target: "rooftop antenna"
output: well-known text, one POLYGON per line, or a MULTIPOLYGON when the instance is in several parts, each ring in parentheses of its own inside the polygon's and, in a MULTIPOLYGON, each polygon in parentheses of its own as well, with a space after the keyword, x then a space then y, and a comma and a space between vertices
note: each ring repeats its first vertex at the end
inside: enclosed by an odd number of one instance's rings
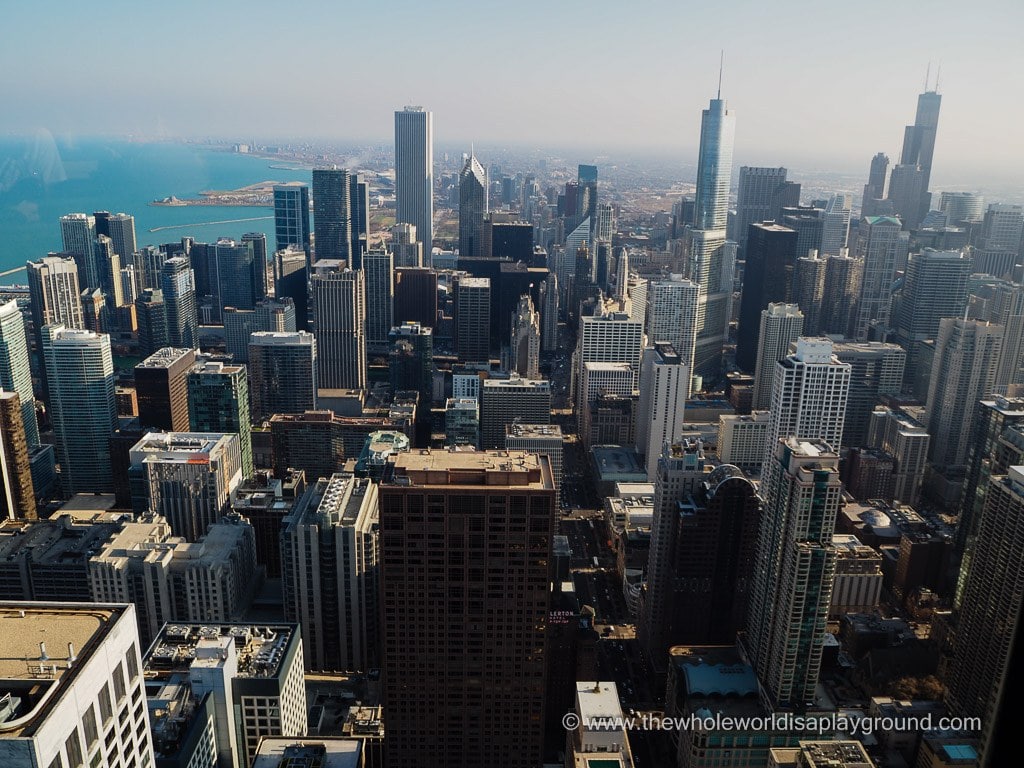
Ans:
POLYGON ((941 61, 938 66, 936 79, 934 89, 935 92, 938 93, 940 76, 941 76, 941 61))
POLYGON ((716 99, 720 100, 721 96, 721 92, 722 76, 724 65, 724 49, 722 49, 720 53, 720 68, 718 86, 718 90, 716 99))
POLYGON ((930 74, 930 60, 927 65, 926 74, 925 85, 924 89, 926 93, 928 90, 928 85, 930 74))

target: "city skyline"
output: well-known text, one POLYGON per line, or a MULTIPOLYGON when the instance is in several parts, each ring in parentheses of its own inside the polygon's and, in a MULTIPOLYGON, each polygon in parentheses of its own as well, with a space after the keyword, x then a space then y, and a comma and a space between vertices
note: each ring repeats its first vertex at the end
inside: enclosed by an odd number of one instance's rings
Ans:
MULTIPOLYGON (((223 8, 203 8, 204 26, 189 25, 188 3, 172 15, 158 9, 133 9, 134 25, 142 32, 152 23, 170 35, 181 25, 182 55, 173 58, 138 56, 132 70, 122 70, 112 51, 86 44, 89 28, 103 17, 77 14, 51 19, 44 9, 21 7, 8 11, 8 29, 18 31, 0 53, 3 70, 20 74, 0 84, 0 95, 21 107, 0 120, 0 133, 109 134, 160 137, 193 135, 238 136, 313 136, 353 140, 384 140, 389 134, 390 115, 403 104, 420 103, 438 115, 437 146, 469 142, 578 144, 582 135, 591 147, 672 150, 687 156, 696 148, 699 128, 692 116, 716 91, 720 51, 726 51, 722 95, 737 113, 736 164, 849 169, 865 165, 878 150, 898 159, 903 138, 901 126, 913 123, 914 96, 922 90, 928 68, 932 88, 941 65, 940 91, 947 101, 936 146, 934 184, 969 168, 984 176, 1005 178, 1024 157, 1012 138, 1021 109, 1003 95, 1010 90, 1009 73, 1024 61, 1010 34, 1024 8, 1000 2, 1005 23, 991 24, 989 15, 967 16, 956 25, 947 24, 940 10, 884 6, 884 17, 868 8, 847 17, 792 13, 745 4, 729 9, 682 9, 658 2, 634 22, 644 34, 644 58, 624 66, 621 57, 592 57, 593 75, 574 85, 575 99, 536 99, 547 91, 547 73, 560 71, 559 62, 575 56, 576 47, 562 44, 559 19, 598 38, 624 32, 598 6, 579 19, 575 8, 526 6, 485 35, 457 35, 480 24, 461 16, 459 3, 421 8, 399 3, 404 24, 393 29, 390 47, 404 52, 393 59, 380 55, 374 35, 353 35, 341 56, 362 58, 374 69, 374 78, 347 80, 330 101, 318 98, 323 82, 296 80, 269 58, 214 59, 214 76, 210 78, 208 55, 188 57, 188 50, 212 51, 226 29, 255 44, 288 39, 290 30, 309 37, 309 50, 327 50, 316 42, 335 28, 331 23, 303 25, 303 18, 269 20, 267 6, 259 2, 244 16, 223 8), (488 62, 488 51, 511 39, 531 39, 544 65, 523 60, 521 76, 534 88, 498 89, 503 64, 488 62), (137 105, 130 115, 101 109, 88 88, 78 93, 64 86, 71 73, 96 83, 115 79, 137 105), (806 64, 794 68, 792 57, 776 55, 778 40, 762 34, 765 23, 785 20, 806 64), (605 99, 626 88, 632 108, 602 110, 600 120, 590 120, 574 109, 579 100, 605 99), (905 26, 917 32, 878 58, 861 55, 865 43, 905 26), (686 88, 669 88, 658 74, 682 59, 692 62, 686 88), (678 34, 693 23, 720 32, 680 47, 678 34), (466 45, 480 53, 481 66, 456 74, 457 55, 466 55, 466 45), (48 57, 45 66, 23 67, 39 48, 64 51, 67 57, 48 57), (276 106, 253 119, 251 104, 272 95, 276 106), (464 42, 450 49, 432 44, 448 35, 464 42), (540 109, 545 115, 543 122, 528 118, 540 109), (205 115, 200 127, 191 116, 205 115), (309 118, 296 124, 296 112, 309 118)), ((372 11, 353 9, 345 27, 357 29, 372 11)), ((145 47, 145 33, 123 36, 130 49, 145 47)))

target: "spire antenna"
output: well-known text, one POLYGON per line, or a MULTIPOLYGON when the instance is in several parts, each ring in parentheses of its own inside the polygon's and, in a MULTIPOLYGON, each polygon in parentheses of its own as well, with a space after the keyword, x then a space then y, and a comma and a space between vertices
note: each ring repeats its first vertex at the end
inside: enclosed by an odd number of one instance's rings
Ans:
POLYGON ((939 82, 941 75, 941 61, 938 66, 936 79, 934 89, 936 93, 938 93, 939 87, 939 82))
POLYGON ((724 65, 724 49, 722 49, 720 53, 720 68, 718 86, 717 99, 720 100, 721 96, 721 91, 722 77, 724 65))
POLYGON ((926 71, 925 85, 924 89, 926 93, 928 90, 928 84, 930 76, 930 62, 929 60, 926 71))

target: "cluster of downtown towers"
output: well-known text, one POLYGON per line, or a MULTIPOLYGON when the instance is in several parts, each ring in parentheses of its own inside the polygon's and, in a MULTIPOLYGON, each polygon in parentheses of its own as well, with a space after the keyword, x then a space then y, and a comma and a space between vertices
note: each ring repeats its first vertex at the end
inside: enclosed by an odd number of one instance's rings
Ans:
MULTIPOLYGON (((448 291, 453 318, 447 366, 536 383, 540 351, 559 353, 559 319, 576 343, 571 363, 577 426, 586 447, 613 365, 625 365, 638 401, 628 433, 654 487, 654 522, 636 630, 651 672, 663 672, 673 645, 737 643, 772 711, 814 708, 838 556, 833 539, 845 484, 877 485, 889 499, 916 505, 923 496, 960 514, 950 563, 931 586, 955 607, 946 700, 952 712, 984 717, 983 755, 999 722, 1024 585, 1024 450, 1009 452, 1003 431, 1024 423, 1024 404, 1004 397, 1024 382, 1024 293, 1018 271, 1023 216, 1019 206, 991 205, 968 193, 944 194, 937 206, 928 192, 941 96, 925 92, 886 187, 887 157, 874 157, 855 232, 851 232, 852 196, 840 194, 804 207, 782 168, 741 168, 735 211, 729 210, 735 116, 718 97, 703 112, 695 196, 676 204, 670 269, 656 275, 617 242, 609 206, 598 205, 597 169, 586 165, 558 201, 563 221, 550 241, 516 252, 529 283, 516 282, 494 240, 498 224, 530 224, 489 210, 487 173, 472 155, 459 176, 458 254, 434 253, 433 115, 415 106, 395 114, 396 222, 392 247, 369 248, 369 183, 337 167, 312 171, 313 227, 308 186, 282 185, 274 189, 276 251, 269 253, 265 235, 137 248, 131 216, 70 214, 61 220, 65 251, 29 263, 28 321, 16 301, 0 307, 0 373, 6 516, 33 520, 37 496, 116 491, 117 460, 110 440, 124 429, 118 418, 111 333, 132 336, 154 367, 200 345, 201 327, 222 325, 229 359, 208 356, 187 373, 188 421, 145 428, 240 435, 240 480, 256 472, 251 429, 275 417, 315 412, 323 392, 370 390, 370 355, 414 354, 419 366, 391 366, 391 386, 416 393, 414 448, 432 445, 431 410, 439 279, 448 291), (716 458, 688 428, 683 409, 698 381, 710 391, 724 382, 750 416, 722 418, 716 458), (411 323, 396 277, 403 270, 418 317, 411 323), (39 393, 54 440, 42 441, 35 399, 39 393), (497 326, 504 353, 492 366, 497 326)), ((557 503, 549 460, 512 466, 455 451, 435 460, 394 457, 380 477, 381 641, 389 748, 396 764, 498 764, 484 755, 493 748, 509 766, 538 764, 543 733, 549 669, 544 640, 557 503)), ((479 411, 475 448, 505 448, 480 439, 487 414, 479 411)))

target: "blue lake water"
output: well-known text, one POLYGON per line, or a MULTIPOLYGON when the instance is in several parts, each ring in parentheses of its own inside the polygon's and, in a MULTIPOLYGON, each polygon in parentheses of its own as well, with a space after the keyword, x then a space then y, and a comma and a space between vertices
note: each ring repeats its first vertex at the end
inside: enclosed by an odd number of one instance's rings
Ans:
MULTIPOLYGON (((44 136, 19 141, 0 138, 0 271, 6 271, 62 248, 59 219, 65 213, 104 210, 134 214, 138 246, 173 242, 190 235, 198 241, 211 241, 219 237, 237 238, 249 231, 267 232, 269 248, 274 248, 272 209, 263 207, 173 207, 148 205, 152 200, 166 197, 193 198, 206 189, 228 190, 263 181, 310 181, 311 171, 270 168, 275 161, 177 143, 135 143, 99 140, 68 141, 44 136), (213 225, 208 222, 258 218, 260 219, 213 225), (171 227, 153 233, 150 228, 171 227)), ((0 278, 0 284, 24 283, 24 271, 0 278)))

